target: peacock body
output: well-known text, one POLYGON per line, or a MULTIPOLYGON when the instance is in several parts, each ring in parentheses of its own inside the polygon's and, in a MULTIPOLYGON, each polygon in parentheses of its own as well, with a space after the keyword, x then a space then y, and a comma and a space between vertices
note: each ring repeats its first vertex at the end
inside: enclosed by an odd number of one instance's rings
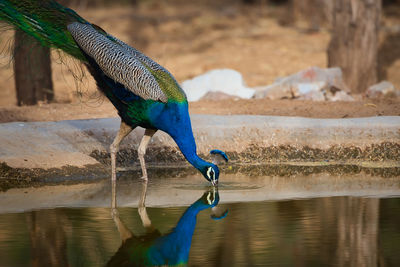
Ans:
MULTIPOLYGON (((71 9, 64 7, 52 0, 0 0, 0 19, 13 25, 39 40, 42 45, 60 49, 84 63, 96 81, 98 87, 112 103, 118 111, 121 121, 121 126, 118 134, 110 148, 112 169, 112 181, 116 180, 116 155, 120 143, 135 127, 140 126, 146 129, 144 136, 139 146, 139 158, 141 165, 144 179, 148 179, 144 159, 146 148, 151 138, 157 130, 161 130, 169 134, 174 140, 187 160, 204 175, 207 180, 216 185, 219 175, 219 169, 215 164, 205 161, 196 154, 196 145, 193 135, 188 109, 188 104, 185 94, 170 72, 139 51, 104 31, 99 27, 88 22, 71 9)), ((223 156, 227 161, 226 153, 214 149, 211 154, 223 156)))

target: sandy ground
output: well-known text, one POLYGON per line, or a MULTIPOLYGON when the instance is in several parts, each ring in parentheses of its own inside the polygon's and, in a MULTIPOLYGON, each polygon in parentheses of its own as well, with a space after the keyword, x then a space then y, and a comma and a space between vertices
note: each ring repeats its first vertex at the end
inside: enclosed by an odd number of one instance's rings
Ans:
MULTIPOLYGON (((191 114, 215 114, 220 115, 241 114, 264 115, 287 116, 295 116, 315 118, 346 118, 376 116, 400 116, 400 100, 375 100, 377 101, 364 100, 353 102, 315 102, 307 101, 277 100, 273 101, 263 99, 257 100, 236 100, 204 101, 194 102, 189 105, 191 114)), ((38 106, 28 107, 4 107, 0 108, 0 122, 25 121, 49 121, 96 118, 113 117, 117 116, 115 109, 105 98, 102 102, 96 105, 92 104, 46 104, 38 106)))
MULTIPOLYGON (((248 86, 263 86, 271 83, 278 77, 286 76, 311 66, 326 67, 326 50, 330 37, 327 29, 311 33, 300 24, 292 27, 281 26, 278 21, 285 13, 285 7, 266 6, 245 7, 237 3, 228 5, 221 1, 174 1, 146 1, 137 7, 114 7, 90 9, 74 8, 85 18, 99 25, 107 31, 141 50, 169 69, 180 82, 215 68, 231 68, 241 72, 248 86)), ((9 53, 6 53, 12 36, 12 31, 0 34, 0 39, 2 47, 0 61, 0 122, 78 119, 117 116, 113 107, 97 93, 94 82, 81 67, 66 57, 53 52, 53 75, 56 103, 50 104, 43 103, 34 107, 16 107, 16 99, 9 53), (75 83, 73 76, 83 77, 81 82, 75 83), (61 60, 67 64, 58 64, 61 60)), ((191 103, 190 108, 191 113, 221 114, 254 114, 333 118, 358 117, 388 115, 400 115, 400 100, 391 99, 371 100, 358 96, 356 102, 341 102, 331 103, 283 100, 276 101, 264 100, 243 100, 203 101, 191 103)), ((390 30, 398 24, 397 13, 392 11, 385 18, 382 34, 381 57, 383 61, 380 75, 400 88, 400 57, 394 48, 400 41, 390 30)))

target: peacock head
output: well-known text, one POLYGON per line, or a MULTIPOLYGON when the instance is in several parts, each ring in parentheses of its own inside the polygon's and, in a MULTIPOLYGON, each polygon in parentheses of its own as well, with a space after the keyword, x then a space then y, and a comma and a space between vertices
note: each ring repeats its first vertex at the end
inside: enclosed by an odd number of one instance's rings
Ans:
POLYGON ((207 190, 200 199, 193 204, 197 206, 200 210, 205 210, 203 209, 211 208, 212 209, 212 213, 210 217, 214 220, 220 220, 226 217, 228 213, 228 211, 226 208, 225 210, 221 209, 217 206, 219 202, 220 198, 219 197, 218 188, 216 187, 212 187, 207 190))
POLYGON ((211 187, 206 190, 201 198, 196 201, 197 205, 202 207, 203 209, 208 208, 212 208, 218 205, 220 199, 217 187, 211 187))
POLYGON ((208 181, 212 183, 213 186, 215 186, 218 184, 219 172, 219 168, 215 164, 206 162, 208 163, 200 170, 203 175, 208 181))
POLYGON ((210 153, 213 159, 212 163, 206 162, 202 169, 200 169, 201 172, 206 179, 211 182, 214 187, 218 184, 219 172, 220 174, 219 169, 217 165, 215 164, 218 164, 222 162, 228 162, 228 158, 224 151, 218 150, 211 150, 210 153))

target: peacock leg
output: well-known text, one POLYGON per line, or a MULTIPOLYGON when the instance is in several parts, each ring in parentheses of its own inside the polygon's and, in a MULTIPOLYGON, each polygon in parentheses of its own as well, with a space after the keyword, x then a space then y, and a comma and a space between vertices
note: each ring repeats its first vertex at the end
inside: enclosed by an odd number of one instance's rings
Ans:
POLYGON ((134 128, 125 123, 126 122, 121 121, 121 123, 119 131, 113 142, 110 146, 111 162, 112 175, 111 177, 112 183, 116 183, 116 155, 119 149, 119 145, 120 143, 134 128))
POLYGON ((142 171, 142 179, 146 181, 148 180, 147 171, 145 164, 145 160, 144 158, 148 144, 152 137, 156 132, 158 130, 150 129, 146 129, 139 146, 138 151, 138 155, 142 171))
POLYGON ((120 237, 122 241, 123 244, 125 241, 133 236, 133 234, 124 224, 120 219, 119 214, 118 212, 114 212, 113 217, 114 222, 117 228, 120 235, 120 237))
POLYGON ((138 206, 138 212, 140 216, 143 226, 149 231, 151 231, 153 229, 150 218, 148 216, 146 209, 145 203, 147 188, 147 180, 143 181, 142 182, 142 188, 138 206))

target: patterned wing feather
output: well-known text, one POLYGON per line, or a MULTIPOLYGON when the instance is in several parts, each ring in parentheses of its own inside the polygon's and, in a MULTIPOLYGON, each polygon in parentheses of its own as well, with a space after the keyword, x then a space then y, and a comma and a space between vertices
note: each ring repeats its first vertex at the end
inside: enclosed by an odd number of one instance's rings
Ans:
POLYGON ((120 40, 111 35, 106 36, 118 44, 123 48, 131 55, 139 60, 143 65, 147 67, 157 80, 160 85, 163 92, 167 94, 169 98, 179 101, 186 101, 186 96, 184 92, 181 88, 178 83, 170 72, 159 64, 138 50, 132 47, 120 40))
POLYGON ((83 51, 95 60, 104 73, 117 82, 121 83, 130 91, 146 100, 150 99, 156 101, 167 102, 168 98, 161 88, 158 82, 154 76, 142 62, 119 43, 109 38, 104 34, 95 29, 92 25, 75 22, 67 26, 68 30, 71 34, 76 42, 83 51))
POLYGON ((111 35, 108 35, 109 39, 110 38, 117 43, 129 53, 139 60, 145 64, 150 68, 155 71, 159 71, 159 70, 164 72, 172 77, 172 75, 170 72, 153 60, 133 47, 130 46, 124 42, 111 35))

